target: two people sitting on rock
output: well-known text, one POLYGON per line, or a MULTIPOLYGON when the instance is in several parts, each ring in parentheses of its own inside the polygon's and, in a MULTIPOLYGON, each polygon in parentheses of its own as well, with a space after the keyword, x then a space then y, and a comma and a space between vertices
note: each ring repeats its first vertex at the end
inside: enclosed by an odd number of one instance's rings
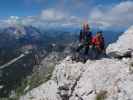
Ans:
POLYGON ((79 52, 83 49, 84 49, 84 53, 82 53, 86 56, 87 56, 89 51, 92 51, 90 52, 94 55, 90 55, 94 57, 91 58, 96 58, 100 55, 105 53, 105 43, 104 38, 101 31, 97 32, 95 36, 92 36, 92 31, 91 33, 90 28, 88 24, 83 24, 83 29, 81 29, 79 37, 79 42, 80 42, 78 47, 76 51, 79 52))

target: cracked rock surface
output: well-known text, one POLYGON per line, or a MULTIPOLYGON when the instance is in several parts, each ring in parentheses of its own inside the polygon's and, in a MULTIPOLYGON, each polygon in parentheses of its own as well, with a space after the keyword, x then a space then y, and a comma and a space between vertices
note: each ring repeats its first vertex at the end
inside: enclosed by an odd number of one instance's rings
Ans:
MULTIPOLYGON (((105 99, 108 100, 133 100, 133 75, 130 71, 131 65, 129 64, 133 61, 133 57, 127 58, 122 58, 121 60, 112 58, 102 58, 99 60, 88 60, 85 64, 78 62, 76 62, 72 61, 70 57, 66 57, 60 64, 56 66, 51 79, 46 83, 45 83, 38 87, 30 91, 25 95, 20 97, 20 100, 96 100, 97 95, 102 94, 100 95, 105 95, 106 93, 105 99)), ((117 42, 109 46, 107 50, 108 53, 113 51, 117 51, 121 53, 124 53, 128 51, 126 50, 133 49, 133 45, 129 44, 129 48, 128 46, 122 46, 121 44, 125 45, 120 41, 125 41, 128 43, 132 41, 133 41, 133 31, 133 27, 132 27, 121 36, 120 37, 117 42), (131 40, 127 40, 129 34, 129 38, 131 40), (125 34, 125 39, 124 37, 125 34)))

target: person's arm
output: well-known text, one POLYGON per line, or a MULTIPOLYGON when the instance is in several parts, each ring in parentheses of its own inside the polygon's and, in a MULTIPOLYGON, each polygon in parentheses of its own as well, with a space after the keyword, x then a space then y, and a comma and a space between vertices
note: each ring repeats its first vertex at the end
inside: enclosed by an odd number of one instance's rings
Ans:
POLYGON ((79 41, 81 42, 83 37, 82 36, 82 30, 80 30, 79 41))
POLYGON ((103 45, 104 50, 105 48, 105 42, 104 37, 102 37, 103 45))
POLYGON ((96 41, 95 37, 92 37, 92 45, 95 45, 95 41, 96 41))
POLYGON ((91 38, 92 40, 92 32, 89 33, 91 38))

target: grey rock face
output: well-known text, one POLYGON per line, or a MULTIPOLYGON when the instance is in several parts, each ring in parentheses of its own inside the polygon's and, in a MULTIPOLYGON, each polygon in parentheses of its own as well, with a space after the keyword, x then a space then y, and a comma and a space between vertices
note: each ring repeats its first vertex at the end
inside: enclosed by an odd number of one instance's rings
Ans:
POLYGON ((123 60, 111 58, 105 58, 98 60, 88 60, 85 64, 78 62, 78 63, 71 60, 70 57, 65 58, 59 65, 57 65, 53 73, 51 80, 50 80, 46 83, 45 83, 29 92, 25 95, 20 98, 20 100, 29 100, 31 96, 32 97, 35 97, 30 100, 81 100, 96 100, 96 98, 100 97, 104 97, 104 99, 109 100, 133 100, 133 76, 130 72, 129 67, 130 69, 130 62, 132 62, 132 55, 128 58, 125 57, 130 54, 124 54, 127 52, 128 48, 133 49, 133 45, 128 43, 133 42, 133 38, 132 38, 128 37, 131 36, 132 37, 133 29, 133 28, 129 28, 129 30, 122 36, 120 38, 117 42, 109 46, 107 50, 108 53, 112 52, 117 51, 119 56, 125 56, 122 58, 123 60), (128 45, 124 46, 125 41, 128 45), (43 92, 43 91, 47 91, 48 92, 43 92))

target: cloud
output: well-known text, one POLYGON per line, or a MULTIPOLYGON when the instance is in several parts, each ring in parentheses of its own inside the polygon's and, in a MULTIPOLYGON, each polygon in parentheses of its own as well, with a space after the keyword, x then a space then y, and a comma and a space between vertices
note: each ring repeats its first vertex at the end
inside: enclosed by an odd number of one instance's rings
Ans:
MULTIPOLYGON (((133 1, 124 1, 118 4, 108 6, 102 5, 93 7, 91 11, 89 12, 88 9, 86 10, 81 9, 77 12, 75 13, 83 13, 81 12, 87 13, 88 18, 87 20, 88 20, 92 27, 96 28, 97 27, 103 29, 124 29, 128 27, 133 24, 133 19, 132 21, 133 15, 133 1), (89 16, 88 14, 89 13, 89 16)), ((81 16, 78 17, 78 14, 72 13, 71 11, 69 12, 65 12, 65 10, 60 8, 60 9, 55 7, 51 8, 50 8, 42 10, 40 14, 35 16, 31 16, 23 17, 12 16, 8 19, 3 22, 9 23, 13 24, 14 23, 26 25, 31 25, 43 27, 80 27, 81 25, 82 20, 83 22, 83 17, 81 16)), ((71 2, 74 2, 70 5, 72 5, 75 3, 77 4, 83 2, 83 0, 71 0, 71 2)), ((58 0, 56 1, 61 1, 66 4, 68 3, 66 2, 70 2, 70 0, 67 1, 63 0, 58 0)), ((46 1, 48 0, 39 0, 39 2, 46 1)), ((0 23, 3 23, 1 20, 0 23)), ((87 7, 86 4, 85 6, 87 7)), ((88 0, 90 1, 92 0, 88 0)), ((87 0, 84 0, 85 1, 87 0)))
POLYGON ((41 17, 42 20, 51 21, 56 21, 65 20, 67 15, 64 14, 64 13, 57 11, 54 9, 46 9, 48 10, 43 10, 40 17, 41 17))
POLYGON ((55 26, 67 26, 78 25, 79 26, 80 25, 80 21, 81 19, 79 17, 73 16, 58 10, 54 9, 45 9, 47 10, 43 10, 39 17, 40 21, 41 21, 48 24, 55 26))
POLYGON ((12 16, 7 19, 8 20, 0 21, 0 26, 4 25, 5 26, 14 25, 18 24, 16 25, 31 25, 39 27, 45 27, 45 28, 49 27, 47 28, 52 27, 73 27, 71 26, 75 27, 79 27, 80 25, 81 19, 79 17, 73 16, 58 10, 58 12, 56 9, 50 8, 52 9, 47 9, 42 11, 39 15, 35 16, 20 17, 16 16, 12 16))
POLYGON ((133 24, 133 19, 132 21, 133 15, 133 1, 125 1, 111 7, 104 7, 104 9, 102 8, 96 7, 91 11, 90 15, 89 20, 91 23, 92 24, 95 26, 97 26, 103 29, 110 28, 126 28, 133 24))

